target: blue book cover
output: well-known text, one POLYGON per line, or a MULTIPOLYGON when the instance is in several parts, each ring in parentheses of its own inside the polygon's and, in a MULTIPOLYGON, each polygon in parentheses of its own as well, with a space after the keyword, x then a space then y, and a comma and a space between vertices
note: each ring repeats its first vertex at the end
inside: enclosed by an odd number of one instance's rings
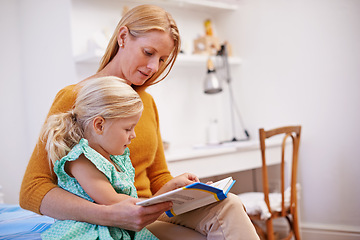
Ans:
POLYGON ((233 177, 229 177, 211 184, 206 184, 199 182, 177 189, 149 199, 143 201, 136 204, 143 206, 153 205, 154 204, 167 201, 173 201, 173 208, 165 213, 170 217, 172 217, 181 214, 218 201, 220 201, 226 198, 228 193, 235 182, 232 178, 233 177))

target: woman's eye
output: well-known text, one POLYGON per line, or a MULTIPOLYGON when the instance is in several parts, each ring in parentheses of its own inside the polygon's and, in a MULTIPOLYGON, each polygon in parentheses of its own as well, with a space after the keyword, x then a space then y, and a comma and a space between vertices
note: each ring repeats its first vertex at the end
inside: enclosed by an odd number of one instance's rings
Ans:
POLYGON ((148 51, 144 50, 146 51, 144 51, 147 56, 152 56, 152 53, 148 51))

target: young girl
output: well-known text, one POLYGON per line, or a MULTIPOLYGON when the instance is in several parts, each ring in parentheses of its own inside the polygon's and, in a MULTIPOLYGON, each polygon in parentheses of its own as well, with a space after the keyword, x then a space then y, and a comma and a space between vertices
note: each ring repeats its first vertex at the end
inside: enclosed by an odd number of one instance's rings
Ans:
MULTIPOLYGON (((55 114, 49 117, 42 130, 42 136, 46 143, 46 148, 49 158, 54 165, 54 170, 58 179, 58 186, 89 201, 105 205, 114 204, 130 197, 137 198, 137 193, 134 184, 135 172, 130 160, 127 146, 135 136, 134 128, 140 118, 143 108, 143 104, 139 96, 128 83, 117 77, 105 77, 87 80, 79 91, 73 110, 64 113, 55 114)), ((70 220, 57 220, 50 229, 41 234, 43 239, 158 239, 145 228, 138 232, 130 231, 114 227, 108 227, 70 220)))

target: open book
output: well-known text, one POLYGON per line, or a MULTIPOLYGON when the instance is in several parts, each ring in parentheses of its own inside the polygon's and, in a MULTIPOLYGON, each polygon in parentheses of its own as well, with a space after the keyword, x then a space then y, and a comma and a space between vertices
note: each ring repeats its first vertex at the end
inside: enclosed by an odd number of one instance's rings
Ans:
POLYGON ((215 202, 220 201, 226 198, 229 191, 235 182, 231 176, 222 180, 216 182, 209 185, 203 183, 197 182, 181 188, 176 189, 171 191, 137 203, 136 205, 147 206, 167 201, 171 201, 173 204, 173 208, 165 213, 170 217, 172 217, 195 209, 215 202))

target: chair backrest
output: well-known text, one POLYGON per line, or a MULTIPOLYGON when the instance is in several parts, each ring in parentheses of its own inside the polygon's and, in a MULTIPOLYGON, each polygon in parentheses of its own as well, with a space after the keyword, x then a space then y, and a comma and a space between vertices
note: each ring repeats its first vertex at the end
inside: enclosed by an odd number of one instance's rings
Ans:
POLYGON ((282 143, 281 154, 281 160, 280 169, 281 174, 280 179, 281 184, 280 189, 282 201, 282 205, 281 216, 286 216, 285 199, 285 148, 291 144, 287 144, 287 141, 290 137, 292 145, 292 157, 291 162, 289 161, 287 162, 291 163, 291 176, 290 185, 291 189, 290 202, 290 212, 293 213, 297 204, 297 188, 296 190, 297 178, 298 152, 301 132, 301 126, 286 126, 278 128, 265 131, 263 128, 259 129, 260 146, 261 150, 262 162, 263 168, 262 166, 263 189, 265 202, 270 212, 272 212, 270 207, 269 192, 269 183, 267 167, 266 162, 266 139, 270 138, 277 135, 284 135, 282 143))

